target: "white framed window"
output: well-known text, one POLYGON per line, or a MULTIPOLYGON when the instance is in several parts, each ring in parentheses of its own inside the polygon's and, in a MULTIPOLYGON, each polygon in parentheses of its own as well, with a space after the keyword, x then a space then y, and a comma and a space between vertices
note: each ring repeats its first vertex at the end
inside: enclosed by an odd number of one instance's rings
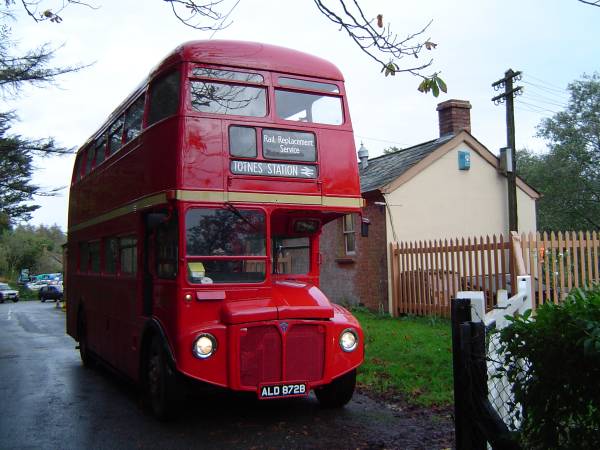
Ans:
POLYGON ((355 235, 355 231, 354 218, 352 214, 349 214, 343 217, 343 224, 344 246, 346 255, 354 255, 356 252, 355 235))

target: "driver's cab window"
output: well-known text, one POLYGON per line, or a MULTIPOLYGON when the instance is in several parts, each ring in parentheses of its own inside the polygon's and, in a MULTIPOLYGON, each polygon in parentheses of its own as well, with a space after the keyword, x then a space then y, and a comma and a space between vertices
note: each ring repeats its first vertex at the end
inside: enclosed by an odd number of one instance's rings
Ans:
POLYGON ((280 274, 293 274, 298 275, 307 274, 310 270, 310 238, 306 237, 283 237, 273 237, 273 273, 280 274))

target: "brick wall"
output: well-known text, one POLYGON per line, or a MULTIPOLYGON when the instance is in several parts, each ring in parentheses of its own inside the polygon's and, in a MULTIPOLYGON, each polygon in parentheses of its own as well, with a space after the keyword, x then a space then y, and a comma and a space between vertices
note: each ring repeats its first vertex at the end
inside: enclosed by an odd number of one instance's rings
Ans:
MULTIPOLYGON (((320 287, 330 300, 342 304, 357 305, 361 303, 356 285, 355 258, 350 256, 345 255, 342 218, 327 223, 323 228, 320 240, 321 265, 320 272, 320 287)), ((357 230, 359 235, 361 230, 357 230)))
POLYGON ((354 215, 356 243, 356 250, 355 255, 346 255, 345 251, 342 224, 342 219, 331 222, 323 227, 320 249, 322 255, 321 276, 321 288, 328 297, 334 302, 355 305, 363 305, 373 310, 388 309, 387 288, 387 268, 385 207, 373 204, 384 200, 378 195, 366 198, 367 204, 363 211, 363 217, 369 219, 370 223, 368 237, 361 237, 361 218, 358 214, 354 215))
MULTIPOLYGON (((370 219, 369 236, 365 238, 357 237, 357 276, 356 281, 359 294, 362 303, 369 308, 375 310, 383 309, 384 311, 388 310, 387 250, 386 225, 385 219, 386 215, 385 206, 375 205, 374 202, 383 202, 383 198, 379 195, 364 199, 368 202, 363 210, 364 217, 370 219)), ((360 226, 358 230, 360 236, 360 226)))

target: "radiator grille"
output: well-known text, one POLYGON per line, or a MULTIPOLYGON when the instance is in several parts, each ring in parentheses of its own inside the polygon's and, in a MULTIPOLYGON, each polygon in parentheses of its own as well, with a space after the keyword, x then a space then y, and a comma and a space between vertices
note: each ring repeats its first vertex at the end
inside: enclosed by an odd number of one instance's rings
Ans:
POLYGON ((261 383, 272 382, 277 382, 281 380, 282 366, 282 345, 280 333, 275 326, 254 326, 242 330, 240 340, 240 380, 242 385, 249 386, 257 386, 261 383))
POLYGON ((310 381, 320 380, 323 376, 324 364, 325 327, 318 325, 310 325, 300 324, 291 328, 287 334, 286 339, 286 353, 285 380, 310 381))
POLYGON ((282 334, 276 325, 262 325, 245 327, 240 332, 240 381, 243 386, 257 386, 262 383, 274 383, 282 381, 314 381, 322 378, 324 369, 325 337, 325 326, 316 324, 290 324, 287 333, 282 334), (285 353, 285 367, 282 361, 285 353), (282 350, 285 344, 285 352, 282 350))

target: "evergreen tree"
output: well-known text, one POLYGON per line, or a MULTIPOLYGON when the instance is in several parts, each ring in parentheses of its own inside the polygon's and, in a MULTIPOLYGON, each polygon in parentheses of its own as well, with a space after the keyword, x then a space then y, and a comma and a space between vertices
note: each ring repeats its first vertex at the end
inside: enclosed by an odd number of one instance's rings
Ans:
MULTIPOLYGON (((34 156, 44 156, 68 153, 68 150, 56 144, 53 138, 34 139, 11 133, 11 127, 17 119, 15 112, 10 110, 2 110, 0 105, 0 230, 5 229, 15 222, 28 220, 32 211, 40 206, 28 203, 37 195, 53 195, 54 191, 46 191, 31 182, 34 156)), ((21 88, 26 85, 43 86, 54 81, 57 76, 82 69, 80 67, 52 67, 51 62, 55 51, 46 44, 22 54, 15 54, 15 46, 11 38, 9 24, 12 19, 9 8, 14 3, 10 0, 5 0, 5 8, 0 8, 0 98, 5 101, 18 98, 21 88)))

